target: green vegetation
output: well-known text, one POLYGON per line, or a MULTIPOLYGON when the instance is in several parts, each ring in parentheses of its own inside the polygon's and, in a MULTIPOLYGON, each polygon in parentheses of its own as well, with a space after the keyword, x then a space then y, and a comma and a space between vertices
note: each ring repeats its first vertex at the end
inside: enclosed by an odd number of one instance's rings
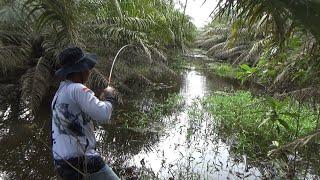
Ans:
POLYGON ((282 101, 277 100, 271 97, 254 97, 250 92, 240 91, 231 94, 222 92, 220 94, 219 92, 205 99, 206 109, 216 117, 215 121, 218 121, 222 129, 218 130, 224 133, 225 132, 235 135, 237 138, 237 143, 236 150, 242 154, 249 154, 252 156, 259 156, 258 152, 267 155, 268 151, 292 141, 301 136, 305 136, 315 131, 319 123, 319 115, 307 105, 300 104, 289 99, 282 101))
MULTIPOLYGON (((269 92, 274 93, 287 93, 305 89, 312 89, 317 90, 320 83, 318 78, 312 78, 319 76, 320 69, 319 62, 320 53, 319 44, 319 33, 314 31, 318 28, 313 24, 314 16, 320 13, 318 9, 319 3, 315 1, 302 1, 290 3, 285 0, 281 1, 241 1, 233 0, 228 2, 220 1, 216 13, 216 18, 209 24, 198 38, 196 45, 200 48, 206 50, 207 55, 214 58, 230 64, 243 66, 239 68, 244 70, 243 78, 247 78, 262 84, 267 87, 269 92), (306 13, 310 10, 315 14, 313 15, 306 13), (309 5, 314 6, 308 10, 309 5)), ((311 99, 314 94, 309 96, 306 94, 311 99)))
POLYGON ((209 103, 213 108, 214 113, 222 116, 228 126, 232 127, 237 126, 239 130, 238 139, 243 143, 238 144, 238 149, 245 149, 250 153, 256 150, 247 148, 254 147, 254 142, 261 138, 262 143, 261 148, 264 153, 271 149, 268 147, 273 141, 282 144, 291 143, 300 145, 310 141, 303 136, 310 136, 313 140, 318 138, 318 124, 316 108, 320 102, 318 98, 320 82, 318 77, 320 70, 319 62, 320 52, 319 26, 315 26, 314 17, 320 14, 319 3, 313 0, 309 1, 290 2, 286 0, 274 1, 243 1, 233 0, 228 2, 220 1, 215 12, 216 18, 209 23, 197 39, 196 46, 206 51, 206 55, 223 63, 207 64, 205 68, 217 75, 242 81, 253 81, 264 86, 268 94, 275 98, 253 98, 250 94, 240 93, 230 96, 213 96, 209 103), (301 105, 307 102, 312 102, 312 105, 301 105), (310 9, 315 15, 307 14, 310 9), (257 100, 262 102, 253 105, 257 100), (305 140, 299 142, 300 137, 305 140), (314 7, 308 9, 310 4, 314 7), (296 100, 301 103, 298 106, 296 100))
POLYGON ((208 71, 212 73, 221 77, 234 78, 238 77, 237 76, 237 69, 232 66, 232 65, 225 63, 211 63, 207 65, 207 67, 208 71))
POLYGON ((21 91, 21 100, 35 111, 50 87, 55 86, 54 71, 59 67, 57 56, 61 50, 69 46, 79 46, 88 51, 97 53, 99 58, 99 65, 93 72, 88 83, 92 89, 106 87, 107 83, 105 76, 108 72, 113 58, 120 47, 131 43, 133 47, 127 49, 120 57, 115 69, 114 85, 124 90, 129 90, 132 81, 139 81, 140 86, 146 86, 153 83, 147 76, 151 74, 154 81, 161 81, 162 78, 175 77, 174 72, 167 67, 168 61, 165 51, 172 49, 179 51, 192 42, 195 32, 195 26, 190 22, 190 18, 174 8, 174 3, 170 1, 157 0, 153 1, 144 0, 140 1, 116 0, 111 1, 36 0, 11 1, 0 1, 0 65, 1 82, 22 82, 18 86, 21 91), (145 68, 140 68, 141 64, 145 68))
MULTIPOLYGON (((319 24, 320 4, 318 0, 219 0, 218 5, 213 14, 215 18, 201 31, 196 31, 196 27, 191 23, 191 18, 175 8, 175 1, 171 0, 89 0, 0 0, 0 82, 7 90, 0 98, 13 91, 14 102, 19 108, 10 105, 8 110, 1 112, 1 118, 6 113, 13 113, 15 120, 31 115, 29 109, 36 113, 45 97, 53 95, 50 91, 57 89, 58 81, 53 74, 60 66, 58 62, 58 55, 61 50, 69 46, 78 46, 89 52, 97 53, 100 62, 91 73, 87 86, 98 93, 98 88, 104 88, 109 84, 106 78, 116 52, 125 45, 132 44, 120 55, 115 67, 112 84, 123 95, 131 95, 136 92, 153 88, 161 91, 162 86, 177 84, 177 74, 186 68, 201 69, 227 79, 234 79, 242 82, 251 81, 264 87, 265 93, 255 96, 246 91, 230 92, 218 92, 205 98, 202 103, 196 102, 191 105, 188 113, 190 126, 187 130, 187 140, 194 141, 193 137, 205 116, 206 110, 214 116, 215 130, 227 138, 235 139, 231 146, 238 155, 247 154, 252 162, 265 161, 274 162, 270 155, 278 155, 275 161, 284 160, 284 171, 290 173, 296 171, 289 168, 291 162, 296 166, 296 159, 292 160, 288 156, 301 157, 310 156, 308 163, 319 159, 320 113, 320 28, 319 24), (196 47, 193 51, 187 61, 186 54, 190 47, 196 47), (201 60, 191 57, 195 55, 207 54, 201 60), (19 116, 18 109, 22 107, 24 116, 19 116)), ((163 102, 154 102, 153 98, 146 97, 143 92, 131 111, 126 109, 124 113, 119 113, 121 124, 128 128, 147 129, 183 107, 183 97, 173 93, 163 102)), ((15 131, 15 126, 1 128, 9 134, 15 131)), ((26 152, 24 148, 16 158, 24 157, 26 152)), ((317 169, 319 165, 309 165, 317 169)), ((318 170, 313 174, 320 174, 318 170)))
MULTIPOLYGON (((161 122, 162 118, 166 117, 175 112, 177 112, 181 110, 183 106, 184 101, 182 97, 178 94, 173 93, 175 94, 169 94, 167 98, 162 102, 158 103, 156 102, 152 104, 147 106, 149 108, 145 109, 141 107, 139 111, 136 111, 124 113, 124 123, 126 127, 141 128, 145 128, 155 123, 156 122, 161 122)), ((136 105, 138 108, 139 109, 139 105, 136 105)))

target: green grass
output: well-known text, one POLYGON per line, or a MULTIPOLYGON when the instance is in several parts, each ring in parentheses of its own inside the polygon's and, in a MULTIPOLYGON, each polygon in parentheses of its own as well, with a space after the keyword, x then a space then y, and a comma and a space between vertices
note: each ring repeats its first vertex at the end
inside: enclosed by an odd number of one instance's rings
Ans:
POLYGON ((245 153, 254 157, 259 154, 267 155, 268 151, 274 149, 276 144, 283 145, 291 141, 300 136, 303 136, 315 130, 317 120, 318 116, 308 105, 300 105, 291 100, 279 101, 269 97, 254 97, 250 92, 240 91, 233 94, 222 93, 218 93, 210 96, 204 100, 205 106, 211 114, 213 114, 221 127, 220 131, 224 133, 237 135, 237 142, 235 147, 238 153, 245 153))
POLYGON ((221 77, 234 78, 238 79, 237 78, 237 76, 238 68, 234 67, 230 64, 224 63, 210 63, 207 68, 210 72, 221 77))

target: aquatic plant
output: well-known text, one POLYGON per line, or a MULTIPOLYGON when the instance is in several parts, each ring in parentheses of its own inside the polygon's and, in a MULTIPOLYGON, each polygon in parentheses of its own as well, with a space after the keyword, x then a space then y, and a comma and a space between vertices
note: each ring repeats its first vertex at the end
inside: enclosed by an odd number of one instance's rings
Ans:
POLYGON ((124 123, 126 127, 141 128, 145 128, 148 126, 152 125, 153 123, 162 122, 165 117, 168 116, 173 113, 176 112, 180 111, 183 107, 184 103, 184 101, 181 95, 174 93, 173 94, 169 94, 167 98, 162 102, 154 102, 149 99, 150 102, 146 104, 143 103, 145 102, 141 102, 141 104, 136 104, 134 109, 138 108, 138 111, 135 111, 124 113, 124 118, 125 122, 124 123))
POLYGON ((237 148, 240 152, 245 153, 255 154, 255 149, 249 149, 255 147, 256 141, 259 138, 259 145, 264 148, 259 149, 266 155, 268 151, 273 149, 268 148, 276 141, 279 147, 302 136, 305 136, 312 133, 317 128, 318 114, 310 106, 301 104, 298 103, 289 99, 282 101, 277 100, 271 97, 254 97, 251 93, 243 91, 233 93, 217 93, 207 98, 204 102, 206 104, 206 108, 219 120, 221 127, 231 133, 235 133, 238 137, 239 141, 237 145, 237 148))
MULTIPOLYGON (((232 148, 238 154, 247 154, 251 162, 259 163, 265 159, 269 159, 271 155, 280 159, 271 161, 283 160, 286 166, 298 170, 304 170, 303 167, 297 167, 300 162, 293 163, 290 161, 296 161, 289 158, 307 158, 310 153, 314 156, 318 156, 319 151, 314 149, 319 144, 319 133, 317 129, 319 125, 319 111, 314 111, 310 105, 301 103, 288 99, 281 101, 268 96, 257 97, 246 91, 240 91, 232 93, 217 92, 204 100, 205 108, 215 117, 214 120, 219 128, 217 129, 218 133, 223 134, 228 138, 235 138, 232 148)), ((283 168, 283 172, 287 175, 291 173, 295 174, 295 171, 291 172, 287 169, 283 168)), ((311 161, 310 163, 317 164, 317 161, 311 161)))

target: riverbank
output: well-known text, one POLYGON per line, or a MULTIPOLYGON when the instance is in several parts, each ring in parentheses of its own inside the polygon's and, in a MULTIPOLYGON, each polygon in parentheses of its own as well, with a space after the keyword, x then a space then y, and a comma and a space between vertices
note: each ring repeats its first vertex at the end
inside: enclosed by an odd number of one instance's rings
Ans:
MULTIPOLYGON (((295 105, 294 103, 266 101, 265 96, 250 94, 250 87, 211 74, 204 68, 202 59, 184 57, 183 66, 179 65, 176 71, 179 78, 171 84, 172 88, 156 88, 134 89, 139 93, 125 98, 124 105, 118 108, 113 117, 114 124, 96 127, 97 149, 109 165, 123 178, 156 179, 242 179, 289 178, 291 174, 297 177, 318 178, 319 173, 317 144, 311 141, 301 148, 295 149, 285 149, 269 156, 269 152, 285 144, 299 135, 306 135, 315 127, 309 123, 316 119, 316 115, 311 112, 309 107, 295 105), (296 136, 297 123, 301 125, 296 136), (278 114, 279 118, 275 118, 274 114, 278 114), (295 115, 300 117, 298 122, 295 115)), ((3 110, 1 110, 1 136, 0 143, 1 147, 0 170, 4 177, 14 177, 18 179, 29 177, 36 179, 49 179, 55 177, 52 166, 51 152, 37 137, 50 145, 50 118, 49 99, 41 106, 40 113, 32 122, 39 127, 43 127, 41 132, 35 136, 26 130, 25 124, 28 119, 28 112, 18 108, 19 102, 3 104, 3 110), (34 174, 30 175, 29 171, 21 171, 21 169, 31 169, 34 174)))
POLYGON ((298 178, 305 178, 310 179, 309 174, 319 174, 319 144, 316 138, 305 141, 298 142, 294 140, 307 136, 316 132, 319 124, 319 112, 313 110, 311 106, 305 104, 301 104, 289 99, 282 101, 277 100, 267 96, 254 96, 248 91, 238 91, 234 92, 218 92, 206 98, 204 102, 208 111, 216 117, 215 121, 219 132, 229 138, 233 137, 232 149, 233 153, 245 155, 251 163, 258 165, 264 168, 268 166, 272 167, 274 174, 266 178, 272 178, 279 177, 289 179, 294 177, 298 178))
POLYGON ((245 65, 241 66, 235 66, 225 63, 218 62, 212 59, 208 61, 192 62, 196 64, 194 68, 204 71, 209 78, 219 77, 238 86, 234 89, 219 91, 204 98, 203 102, 206 108, 206 111, 213 115, 217 124, 219 133, 224 134, 227 139, 232 138, 232 151, 237 155, 242 154, 253 164, 257 165, 263 169, 267 166, 272 166, 274 173, 264 176, 269 178, 280 177, 289 179, 293 177, 303 178, 307 177, 310 178, 310 174, 319 174, 319 162, 310 157, 318 157, 320 152, 312 149, 318 149, 319 143, 319 135, 318 131, 319 123, 319 104, 307 102, 297 101, 295 97, 274 98, 264 87, 258 83, 253 82, 253 77, 250 81, 250 75, 254 74, 253 70, 245 65))

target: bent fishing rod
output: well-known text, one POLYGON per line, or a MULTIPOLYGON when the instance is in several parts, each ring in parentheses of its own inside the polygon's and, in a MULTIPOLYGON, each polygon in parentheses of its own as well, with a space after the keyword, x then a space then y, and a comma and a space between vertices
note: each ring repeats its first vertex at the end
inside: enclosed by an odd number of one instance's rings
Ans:
POLYGON ((114 66, 117 58, 122 51, 123 50, 127 47, 132 46, 134 46, 132 44, 128 44, 126 45, 119 49, 119 50, 114 58, 110 71, 108 79, 108 87, 106 88, 110 87, 111 79, 114 66))

